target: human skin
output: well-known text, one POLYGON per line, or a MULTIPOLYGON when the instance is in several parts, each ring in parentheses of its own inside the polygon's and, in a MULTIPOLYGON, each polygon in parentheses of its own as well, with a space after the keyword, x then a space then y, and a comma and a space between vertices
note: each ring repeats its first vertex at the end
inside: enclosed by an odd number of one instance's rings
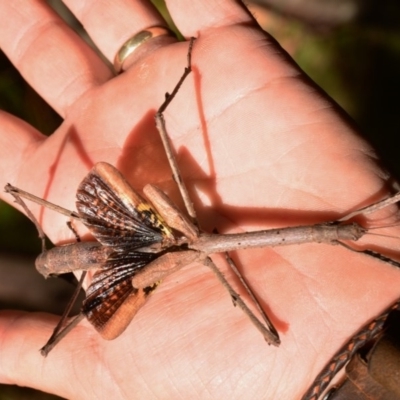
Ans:
MULTIPOLYGON (((49 314, 8 311, 0 312, 0 382, 32 387, 70 399, 109 398, 165 398, 299 399, 324 364, 353 333, 397 298, 400 273, 390 266, 338 246, 311 244, 236 252, 235 259, 278 328, 282 343, 279 348, 268 346, 259 333, 233 304, 210 270, 195 263, 164 280, 119 339, 105 341, 86 320, 81 323, 44 359, 39 352, 59 318, 49 314)), ((193 53, 193 71, 166 112, 167 127, 203 228, 223 232, 251 230, 327 221, 387 196, 387 174, 379 168, 374 152, 333 102, 308 80, 273 39, 261 30, 242 5, 231 0, 209 1, 166 1, 174 22, 185 37, 197 36, 193 53)), ((65 119, 49 139, 6 112, 0 112, 0 177, 7 182, 69 209, 75 209, 75 188, 96 162, 104 160, 116 166, 138 191, 148 182, 158 185, 179 200, 154 124, 154 112, 182 74, 188 48, 188 42, 167 44, 137 60, 122 74, 115 78, 108 66, 41 1, 0 2, 0 46, 34 89, 65 119)), ((68 0, 63 2, 73 11, 107 59, 111 61, 123 42, 146 27, 163 24, 162 18, 145 2, 68 0)), ((29 203, 48 236, 56 244, 75 240, 65 224, 65 217, 29 203)), ((370 224, 392 222, 396 210, 392 207, 371 217, 370 224)), ((371 236, 370 241, 394 250, 396 242, 371 236)), ((398 236, 397 227, 384 231, 398 236)), ((2 192, 2 199, 11 203, 11 197, 2 192)), ((85 238, 86 231, 78 226, 79 233, 85 238)), ((214 258, 225 271, 220 258, 214 258)))

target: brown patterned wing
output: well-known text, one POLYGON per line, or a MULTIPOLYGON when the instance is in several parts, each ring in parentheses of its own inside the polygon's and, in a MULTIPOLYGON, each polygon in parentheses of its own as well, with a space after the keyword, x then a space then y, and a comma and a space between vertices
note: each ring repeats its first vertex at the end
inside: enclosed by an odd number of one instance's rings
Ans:
POLYGON ((82 305, 82 312, 103 338, 110 340, 116 338, 124 331, 139 309, 145 302, 148 296, 155 288, 156 286, 142 289, 137 289, 132 286, 131 280, 135 273, 141 269, 146 265, 158 257, 158 254, 137 252, 132 251, 130 252, 116 252, 111 255, 106 262, 105 267, 95 273, 93 280, 87 291, 87 296, 82 305))
POLYGON ((150 204, 134 191, 118 170, 109 164, 102 162, 96 164, 78 187, 76 207, 83 223, 87 226, 98 241, 104 245, 133 249, 148 246, 152 244, 161 242, 164 238, 173 238, 172 231, 150 204))

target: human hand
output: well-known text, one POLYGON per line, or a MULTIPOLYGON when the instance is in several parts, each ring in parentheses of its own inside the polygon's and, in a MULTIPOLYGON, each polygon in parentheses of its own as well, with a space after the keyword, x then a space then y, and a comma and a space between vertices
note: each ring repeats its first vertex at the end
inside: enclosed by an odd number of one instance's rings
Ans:
MULTIPOLYGON (((165 279, 119 339, 105 342, 85 320, 44 359, 39 352, 57 322, 56 316, 5 311, 0 314, 0 381, 48 391, 70 399, 107 398, 233 398, 298 399, 334 351, 364 323, 397 297, 400 273, 376 261, 339 247, 314 244, 238 252, 236 259, 279 330, 282 342, 280 348, 269 347, 243 314, 232 307, 231 301, 209 270, 194 264, 165 279)), ((167 129, 177 151, 184 178, 192 194, 202 227, 227 231, 248 230, 326 221, 385 196, 384 175, 376 164, 370 147, 361 140, 333 103, 315 88, 277 45, 236 2, 226 0, 217 2, 168 2, 171 15, 185 37, 197 36, 192 59, 194 70, 166 112, 167 129)), ((28 81, 66 120, 49 139, 7 114, 0 113, 0 171, 6 182, 67 208, 74 209, 76 187, 96 161, 112 162, 139 191, 147 182, 155 183, 178 198, 153 120, 155 111, 180 77, 186 63, 187 43, 170 44, 148 54, 118 77, 42 2, 17 1, 0 3, 2 48, 28 81)), ((118 1, 111 3, 67 0, 66 5, 74 12, 105 56, 111 61, 123 42, 138 32, 164 21, 143 2, 118 1)), ((62 216, 29 204, 54 243, 74 240, 62 216)))

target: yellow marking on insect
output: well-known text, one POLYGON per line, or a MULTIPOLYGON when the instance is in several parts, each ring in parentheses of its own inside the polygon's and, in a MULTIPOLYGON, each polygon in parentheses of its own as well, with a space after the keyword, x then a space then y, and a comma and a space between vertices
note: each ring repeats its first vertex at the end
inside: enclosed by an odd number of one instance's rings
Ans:
POLYGON ((170 227, 166 223, 162 217, 156 212, 150 204, 146 203, 139 203, 136 207, 137 211, 142 215, 144 220, 148 220, 155 227, 161 231, 164 236, 169 237, 173 237, 173 233, 170 227))

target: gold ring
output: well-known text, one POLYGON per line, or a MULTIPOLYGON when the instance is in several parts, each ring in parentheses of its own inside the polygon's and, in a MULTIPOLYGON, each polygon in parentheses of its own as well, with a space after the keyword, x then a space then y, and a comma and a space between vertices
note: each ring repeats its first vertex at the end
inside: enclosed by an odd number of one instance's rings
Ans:
POLYGON ((173 36, 172 32, 168 29, 160 26, 155 26, 142 31, 138 33, 126 41, 120 48, 116 54, 114 61, 114 68, 118 75, 120 73, 124 71, 123 65, 124 61, 140 46, 151 39, 162 36, 173 36))

